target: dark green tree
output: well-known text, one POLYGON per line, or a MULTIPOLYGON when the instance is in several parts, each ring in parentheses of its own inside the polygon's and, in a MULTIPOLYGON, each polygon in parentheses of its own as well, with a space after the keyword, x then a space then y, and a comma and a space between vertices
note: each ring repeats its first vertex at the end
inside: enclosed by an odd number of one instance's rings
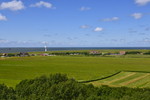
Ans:
POLYGON ((3 84, 0 84, 0 100, 16 100, 16 97, 14 89, 10 87, 11 88, 9 88, 3 84))

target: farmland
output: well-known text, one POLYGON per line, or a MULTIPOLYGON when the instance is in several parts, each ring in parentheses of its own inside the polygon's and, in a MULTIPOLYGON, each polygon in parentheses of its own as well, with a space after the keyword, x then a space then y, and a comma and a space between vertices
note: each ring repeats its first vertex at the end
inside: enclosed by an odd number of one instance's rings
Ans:
MULTIPOLYGON (((44 57, 40 56, 36 56, 34 57, 16 57, 4 58, 0 58, 0 83, 4 83, 9 86, 14 86, 22 80, 25 79, 30 79, 43 75, 47 75, 55 73, 64 73, 68 75, 69 77, 74 78, 79 81, 83 81, 97 79, 107 76, 122 70, 141 71, 150 71, 150 60, 149 56, 139 57, 128 56, 124 57, 100 57, 72 56, 51 56, 53 57, 48 56, 44 57)), ((145 82, 150 79, 146 76, 145 75, 146 79, 144 78, 143 80, 139 80, 139 82, 142 81, 145 83, 145 87, 149 87, 148 83, 145 82)), ((110 86, 111 85, 117 85, 120 84, 116 82, 121 81, 122 80, 118 80, 118 81, 111 82, 110 86)), ((129 75, 129 76, 133 74, 134 73, 121 73, 120 77, 125 74, 129 75)), ((129 87, 134 87, 134 84, 129 84, 129 87)), ((133 76, 137 77, 138 75, 134 74, 133 76)), ((135 83, 136 84, 141 85, 143 84, 135 83)), ((112 79, 109 80, 113 81, 112 79)), ((140 77, 141 73, 139 76, 140 77)))
POLYGON ((145 88, 150 87, 150 73, 136 72, 124 72, 124 71, 116 75, 102 80, 91 82, 89 82, 96 86, 105 85, 107 85, 115 87, 121 86, 119 87, 123 86, 135 88, 139 87, 137 88, 145 88))

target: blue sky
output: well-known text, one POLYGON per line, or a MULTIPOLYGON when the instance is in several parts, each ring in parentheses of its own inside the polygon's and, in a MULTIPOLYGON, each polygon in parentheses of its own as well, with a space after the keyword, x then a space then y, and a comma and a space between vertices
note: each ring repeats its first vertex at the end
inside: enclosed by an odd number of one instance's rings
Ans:
POLYGON ((40 47, 44 45, 45 41, 49 47, 145 47, 150 46, 150 0, 0 0, 0 47, 40 47))

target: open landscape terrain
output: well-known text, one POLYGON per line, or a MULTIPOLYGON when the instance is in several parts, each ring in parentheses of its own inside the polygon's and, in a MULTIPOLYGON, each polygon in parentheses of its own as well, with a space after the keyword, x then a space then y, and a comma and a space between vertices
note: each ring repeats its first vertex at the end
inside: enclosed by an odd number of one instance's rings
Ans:
POLYGON ((150 0, 0 0, 0 100, 150 100, 150 22, 150 0))
MULTIPOLYGON (((147 56, 143 55, 125 55, 121 56, 108 56, 104 57, 98 56, 46 56, 16 57, 12 57, 0 58, 0 83, 3 83, 9 86, 13 86, 13 87, 22 80, 25 79, 30 79, 43 75, 47 75, 55 73, 60 73, 67 74, 70 78, 74 78, 80 82, 85 81, 98 79, 111 75, 119 71, 125 71, 123 70, 134 71, 144 71, 149 72, 150 70, 150 57, 148 54, 147 56)), ((149 73, 131 72, 121 72, 121 73, 103 80, 92 82, 95 86, 104 85, 117 86, 138 87, 150 87, 150 82, 149 73)))

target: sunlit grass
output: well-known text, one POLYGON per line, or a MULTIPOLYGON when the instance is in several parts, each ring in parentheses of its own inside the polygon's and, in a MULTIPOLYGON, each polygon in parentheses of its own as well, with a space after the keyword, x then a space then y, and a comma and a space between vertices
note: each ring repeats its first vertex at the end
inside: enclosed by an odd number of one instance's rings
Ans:
POLYGON ((29 57, 1 58, 0 63, 0 79, 1 79, 0 83, 4 83, 10 86, 14 86, 14 83, 17 83, 19 79, 20 80, 33 78, 42 75, 48 75, 54 73, 64 73, 68 75, 69 77, 74 78, 81 81, 86 80, 98 79, 99 78, 110 75, 118 71, 123 70, 143 71, 150 71, 150 58, 141 58, 115 57, 87 57, 83 56, 79 57, 65 56, 56 56, 48 57, 36 56, 34 57, 29 57), (1 81, 4 79, 8 79, 8 81, 1 81), (10 83, 9 81, 10 78, 10 83), (13 80, 14 82, 11 81, 13 80))

